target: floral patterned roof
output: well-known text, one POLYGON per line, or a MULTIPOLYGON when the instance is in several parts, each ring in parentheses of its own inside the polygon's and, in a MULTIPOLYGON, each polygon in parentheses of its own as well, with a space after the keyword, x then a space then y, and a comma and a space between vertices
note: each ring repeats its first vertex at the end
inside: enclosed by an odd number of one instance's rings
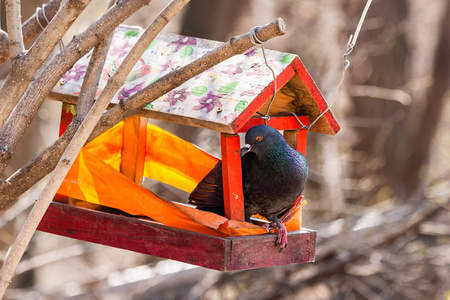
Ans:
MULTIPOLYGON (((243 54, 234 56, 189 80, 175 89, 151 103, 145 109, 151 118, 175 120, 180 123, 210 128, 226 132, 236 132, 239 126, 254 114, 271 96, 273 89, 273 79, 272 74, 265 64, 261 49, 251 48, 243 54)), ((149 46, 144 54, 139 60, 112 101, 112 104, 137 92, 169 72, 194 60, 222 43, 213 41, 165 33, 160 33, 157 37, 149 46)), ((296 73, 300 74, 298 68, 303 68, 308 83, 299 89, 307 88, 310 102, 321 102, 316 115, 326 108, 326 104, 314 83, 296 55, 270 50, 266 50, 268 62, 275 72, 279 89, 296 73)), ((113 40, 100 81, 97 96, 100 94, 108 79, 116 70, 139 37, 143 31, 139 28, 126 26, 119 26, 115 31, 113 40)), ((63 77, 60 85, 54 88, 53 92, 60 94, 79 95, 84 75, 88 65, 91 52, 78 61, 63 77)), ((329 118, 328 123, 335 121, 331 114, 327 113, 329 118)))

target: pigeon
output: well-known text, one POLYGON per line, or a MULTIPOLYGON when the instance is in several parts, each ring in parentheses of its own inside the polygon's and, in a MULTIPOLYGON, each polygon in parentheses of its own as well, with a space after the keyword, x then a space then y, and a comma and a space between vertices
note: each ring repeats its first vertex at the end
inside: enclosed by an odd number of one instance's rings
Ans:
MULTIPOLYGON (((249 129, 245 137, 245 144, 240 151, 241 159, 245 216, 245 220, 249 222, 252 215, 259 214, 271 221, 270 226, 264 226, 267 230, 271 227, 278 229, 278 236, 275 244, 280 246, 280 251, 287 247, 287 232, 284 225, 278 218, 292 207, 303 191, 308 174, 308 167, 305 157, 301 153, 289 146, 278 130, 266 125, 259 125, 249 129)), ((189 203, 195 205, 199 209, 216 213, 223 216, 224 212, 222 169, 222 161, 219 161, 213 169, 208 173, 191 193, 189 197, 189 203)))

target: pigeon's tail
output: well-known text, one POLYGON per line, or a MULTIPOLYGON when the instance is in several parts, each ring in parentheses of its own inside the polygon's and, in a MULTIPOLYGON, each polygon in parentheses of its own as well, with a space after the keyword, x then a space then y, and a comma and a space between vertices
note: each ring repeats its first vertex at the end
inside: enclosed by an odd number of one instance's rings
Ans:
POLYGON ((222 163, 220 160, 216 165, 203 179, 191 193, 189 197, 189 203, 197 206, 197 208, 202 210, 216 213, 220 215, 224 215, 223 193, 222 170, 222 163))

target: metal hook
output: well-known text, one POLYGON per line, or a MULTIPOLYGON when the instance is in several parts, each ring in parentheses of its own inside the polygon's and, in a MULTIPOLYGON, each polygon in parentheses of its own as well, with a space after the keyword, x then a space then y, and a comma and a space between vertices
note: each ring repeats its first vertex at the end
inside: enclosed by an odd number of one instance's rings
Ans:
POLYGON ((354 34, 351 34, 347 43, 347 48, 343 56, 344 63, 342 75, 340 80, 336 88, 334 96, 332 100, 326 109, 312 122, 310 124, 308 129, 316 123, 326 112, 330 110, 336 99, 340 88, 342 85, 345 78, 345 71, 349 68, 350 64, 348 57, 353 50, 355 45, 361 29, 369 8, 371 4, 372 0, 368 0, 363 11, 361 16, 354 34))
POLYGON ((251 42, 256 46, 261 45, 262 52, 265 64, 268 67, 272 74, 274 86, 273 94, 266 111, 266 113, 263 118, 266 125, 267 125, 267 121, 270 120, 269 112, 272 104, 275 98, 277 90, 277 86, 276 77, 275 73, 273 69, 268 63, 267 58, 265 53, 264 42, 259 39, 256 35, 256 30, 261 26, 256 26, 252 28, 251 29, 249 33, 251 42))

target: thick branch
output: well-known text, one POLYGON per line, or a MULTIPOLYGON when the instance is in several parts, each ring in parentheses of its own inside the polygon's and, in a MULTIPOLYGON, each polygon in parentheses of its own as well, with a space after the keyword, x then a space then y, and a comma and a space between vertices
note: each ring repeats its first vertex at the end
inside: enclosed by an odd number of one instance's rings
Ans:
MULTIPOLYGON (((120 104, 108 110, 101 119, 94 132, 93 138, 99 135, 122 120, 132 115, 142 108, 193 77, 207 70, 217 64, 233 56, 244 52, 253 45, 250 39, 249 33, 240 36, 234 37, 228 42, 197 59, 187 65, 177 69, 165 75, 155 82, 125 100, 121 101, 120 104)), ((264 42, 276 36, 283 35, 285 31, 285 25, 283 19, 279 19, 258 29, 257 34, 257 38, 264 42)))
MULTIPOLYGON (((107 107, 111 98, 100 96, 98 100, 95 102, 74 136, 56 167, 51 177, 29 215, 24 225, 6 258, 3 266, 0 272, 0 299, 6 290, 18 264, 40 222, 57 191, 70 169, 78 154, 81 150, 101 116, 107 107)), ((173 0, 155 20, 140 38, 138 42, 133 48, 115 74, 121 73, 117 76, 123 76, 123 81, 134 65, 154 38, 168 22, 190 0, 173 0)))
POLYGON ((447 2, 446 12, 442 18, 442 22, 440 28, 440 36, 436 51, 434 58, 433 83, 427 90, 427 104, 425 109, 421 118, 425 122, 422 122, 416 133, 415 139, 421 142, 414 142, 413 150, 407 161, 403 176, 403 179, 407 190, 412 194, 420 187, 421 179, 421 169, 425 164, 428 159, 433 140, 440 121, 444 105, 447 98, 450 79, 450 42, 448 37, 450 36, 450 3, 447 2))
POLYGON ((6 0, 6 15, 8 31, 10 52, 13 58, 17 57, 19 55, 24 51, 24 45, 23 41, 21 23, 21 19, 20 0, 6 0))
POLYGON ((45 72, 40 72, 39 76, 33 81, 20 101, 14 111, 15 116, 20 115, 19 119, 11 116, 0 131, 0 173, 1 175, 14 154, 21 138, 34 117, 38 109, 46 97, 65 72, 67 72, 73 64, 93 47, 100 42, 124 20, 140 8, 147 4, 152 0, 123 0, 111 8, 100 18, 95 22, 84 32, 74 37, 70 43, 50 61, 46 68, 45 72))
MULTIPOLYGON (((43 16, 43 10, 39 10, 37 17, 36 18, 36 13, 32 16, 22 25, 23 39, 24 44, 28 43, 40 33, 43 31, 37 20, 38 17, 40 22, 44 27, 48 25, 45 20, 43 16)), ((8 36, 4 31, 0 31, 0 64, 4 63, 10 56, 8 36)), ((45 14, 47 19, 51 20, 57 12, 60 4, 62 0, 52 0, 45 4, 45 14)))
MULTIPOLYGON (((138 93, 129 98, 132 107, 137 107, 135 111, 166 93, 165 91, 175 87, 187 80, 208 69, 212 66, 238 53, 242 53, 247 49, 253 46, 251 42, 248 33, 239 37, 235 37, 229 42, 182 68, 173 71, 145 89, 143 93, 138 93), (148 98, 148 93, 153 94, 152 98, 148 98), (159 87, 164 89, 158 92, 159 87)), ((6 184, 0 186, 1 203, 0 204, 0 211, 4 210, 13 203, 15 199, 54 169, 62 153, 75 132, 80 121, 77 117, 68 128, 62 137, 41 153, 32 161, 23 167, 9 178, 6 184)), ((108 112, 110 117, 104 115, 97 126, 90 138, 91 140, 121 120, 129 116, 132 112, 124 111, 123 108, 119 108, 114 111, 108 112)), ((259 39, 265 41, 273 37, 285 34, 284 22, 280 19, 259 29, 257 35, 259 39)))
MULTIPOLYGON (((34 78, 39 69, 53 50, 59 41, 84 8, 89 4, 91 0, 67 0, 65 4, 58 12, 48 26, 44 30, 27 53, 14 61, 10 72, 8 76, 0 89, 0 128, 3 126, 21 97, 22 97, 27 88, 34 78)), ((0 165, 0 175, 4 170, 0 165)), ((14 117, 12 121, 15 122, 14 117)))

